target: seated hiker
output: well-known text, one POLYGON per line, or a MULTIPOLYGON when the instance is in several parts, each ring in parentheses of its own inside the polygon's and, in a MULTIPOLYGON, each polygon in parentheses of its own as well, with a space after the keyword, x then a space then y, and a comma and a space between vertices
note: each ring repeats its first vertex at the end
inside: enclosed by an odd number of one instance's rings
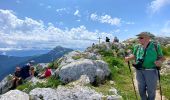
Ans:
POLYGON ((51 76, 52 72, 51 71, 50 66, 46 66, 48 67, 45 67, 45 72, 39 76, 40 79, 47 78, 51 76))
POLYGON ((29 71, 31 66, 29 63, 28 64, 22 67, 21 70, 21 75, 22 79, 25 79, 29 77, 30 75, 29 71))
POLYGON ((16 67, 16 72, 15 70, 14 76, 12 80, 13 84, 12 82, 12 87, 9 89, 14 89, 19 85, 22 83, 21 72, 21 68, 20 67, 16 67))
POLYGON ((31 77, 34 77, 35 75, 35 78, 38 74, 35 70, 33 66, 31 66, 29 72, 31 77))

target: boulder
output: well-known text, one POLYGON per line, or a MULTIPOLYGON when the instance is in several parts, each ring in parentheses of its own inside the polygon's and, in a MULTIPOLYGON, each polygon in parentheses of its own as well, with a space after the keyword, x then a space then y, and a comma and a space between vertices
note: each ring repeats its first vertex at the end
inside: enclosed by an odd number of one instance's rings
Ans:
POLYGON ((38 88, 34 89, 28 93, 32 96, 35 96, 40 98, 44 100, 92 100, 96 99, 98 100, 102 100, 101 97, 102 99, 102 94, 100 94, 91 89, 91 88, 83 86, 70 87, 66 87, 60 86, 56 89, 46 88, 38 88))
POLYGON ((0 100, 29 100, 29 95, 21 91, 17 90, 12 90, 0 96, 0 100))
POLYGON ((100 60, 96 60, 82 59, 83 60, 79 60, 66 65, 61 68, 59 72, 59 76, 62 82, 64 83, 68 83, 72 81, 78 80, 79 79, 81 75, 87 75, 89 78, 91 83, 93 83, 95 80, 95 78, 99 79, 101 81, 105 80, 106 77, 110 75, 110 71, 107 64, 104 61, 100 60))
POLYGON ((102 57, 94 53, 87 52, 73 51, 71 52, 66 55, 65 55, 58 60, 59 65, 59 69, 60 68, 65 65, 70 64, 68 63, 74 62, 81 59, 87 59, 96 60, 100 60, 101 58, 102 57))
POLYGON ((12 87, 12 77, 14 77, 10 74, 4 78, 0 83, 0 94, 2 94, 10 90, 8 89, 12 87))

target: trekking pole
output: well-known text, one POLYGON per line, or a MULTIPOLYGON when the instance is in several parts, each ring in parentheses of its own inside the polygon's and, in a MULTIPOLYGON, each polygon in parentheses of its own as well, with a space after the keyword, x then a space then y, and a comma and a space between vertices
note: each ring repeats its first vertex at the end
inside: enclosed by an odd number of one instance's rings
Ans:
POLYGON ((130 66, 130 62, 128 60, 128 66, 130 71, 132 83, 133 83, 134 93, 135 91, 136 100, 138 100, 136 89, 134 83, 134 81, 132 73, 130 66))
MULTIPOLYGON (((130 65, 130 61, 128 61, 128 65, 130 73, 133 86, 136 98, 136 100, 138 100, 136 89, 134 83, 133 75, 130 65)), ((124 52, 124 57, 125 57, 131 53, 129 52, 124 52)))
POLYGON ((159 84, 160 93, 161 99, 162 100, 162 91, 160 78, 160 72, 158 68, 157 70, 158 72, 159 84))

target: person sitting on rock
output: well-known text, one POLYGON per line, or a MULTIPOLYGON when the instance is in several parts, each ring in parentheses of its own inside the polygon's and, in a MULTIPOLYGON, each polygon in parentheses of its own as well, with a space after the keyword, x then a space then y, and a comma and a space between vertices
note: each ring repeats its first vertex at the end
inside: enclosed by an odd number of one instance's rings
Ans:
POLYGON ((50 67, 51 66, 46 66, 45 68, 45 72, 38 77, 41 79, 50 77, 52 73, 50 67))
POLYGON ((38 74, 35 70, 33 66, 31 66, 29 72, 31 77, 36 77, 38 74))
POLYGON ((13 84, 12 82, 12 87, 9 89, 15 89, 18 85, 22 84, 21 72, 21 68, 17 66, 16 69, 15 74, 14 72, 14 76, 12 80, 13 84))

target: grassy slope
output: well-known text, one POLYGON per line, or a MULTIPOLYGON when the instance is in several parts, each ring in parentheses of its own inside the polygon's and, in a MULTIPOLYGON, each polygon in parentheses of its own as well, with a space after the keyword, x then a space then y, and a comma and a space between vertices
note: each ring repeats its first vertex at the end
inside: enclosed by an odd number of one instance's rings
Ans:
POLYGON ((163 94, 168 100, 170 100, 170 74, 166 75, 162 75, 161 78, 161 82, 163 94))
MULTIPOLYGON (((170 100, 170 73, 169 73, 165 75, 161 75, 161 83, 163 94, 168 100, 170 100)), ((168 56, 165 57, 167 58, 165 59, 170 60, 170 57, 168 56)))
MULTIPOLYGON (((111 71, 112 74, 111 79, 112 80, 116 83, 113 85, 110 84, 109 81, 105 81, 107 82, 99 87, 94 87, 95 90, 96 88, 96 90, 105 94, 109 94, 108 91, 112 87, 116 87, 117 90, 118 88, 118 93, 122 96, 124 100, 136 100, 135 95, 135 94, 132 83, 131 79, 131 75, 128 67, 123 60, 123 59, 115 57, 114 58, 110 52, 101 51, 103 52, 100 54, 104 55, 103 60, 107 62, 111 71)), ((170 74, 166 75, 161 75, 161 80, 163 95, 169 100, 170 100, 170 74)), ((138 97, 139 99, 139 94, 138 97)))
POLYGON ((112 86, 109 81, 111 80, 109 80, 104 83, 106 84, 101 85, 98 87, 92 87, 96 90, 105 94, 105 95, 109 94, 108 92, 111 87, 115 87, 118 91, 119 95, 121 95, 123 98, 123 100, 136 100, 135 95, 134 88, 133 90, 133 85, 131 79, 131 75, 128 67, 123 60, 123 59, 115 57, 114 58, 110 52, 108 52, 102 51, 101 54, 104 55, 103 60, 107 62, 109 66, 109 67, 111 70, 111 79, 112 81, 113 79, 114 83, 112 86))
MULTIPOLYGON (((131 79, 131 75, 129 69, 127 65, 124 61, 123 59, 117 57, 113 57, 111 51, 108 52, 104 51, 99 52, 102 54, 103 58, 103 60, 107 62, 111 71, 111 75, 110 79, 106 80, 106 82, 103 82, 105 83, 98 86, 89 86, 91 87, 96 90, 96 91, 101 92, 106 95, 109 94, 109 88, 110 90, 113 86, 114 87, 118 90, 118 94, 122 96, 123 98, 123 100, 136 100, 135 95, 135 94, 132 83, 131 79), (110 80, 113 80, 114 82, 114 84, 110 84, 110 80)), ((48 80, 46 84, 38 84, 35 86, 29 87, 31 86, 27 84, 19 86, 18 88, 19 90, 23 90, 27 88, 28 89, 27 92, 28 92, 34 88, 39 87, 50 87, 55 88, 60 84, 62 84, 59 81, 54 78, 50 78, 49 81, 48 80)), ((161 76, 161 81, 163 93, 166 97, 166 98, 170 100, 170 73, 169 75, 165 75, 161 76)))

